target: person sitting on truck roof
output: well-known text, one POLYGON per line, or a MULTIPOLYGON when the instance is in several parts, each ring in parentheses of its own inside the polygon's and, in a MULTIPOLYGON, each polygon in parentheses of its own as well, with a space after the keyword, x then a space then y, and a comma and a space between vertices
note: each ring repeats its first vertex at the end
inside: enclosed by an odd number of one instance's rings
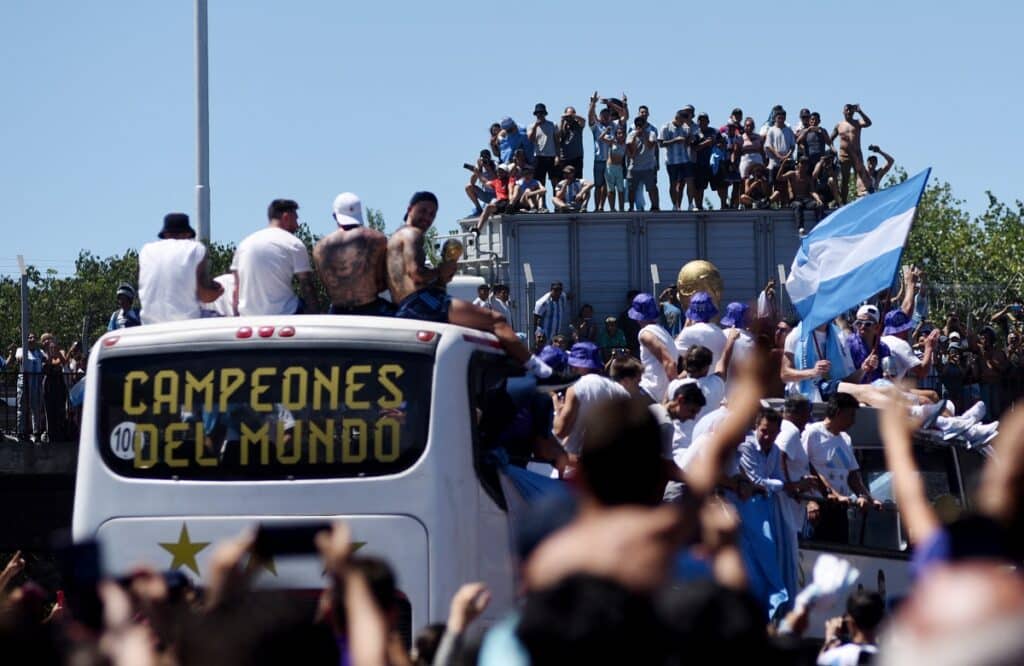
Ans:
POLYGON ((593 183, 576 177, 576 168, 570 165, 563 169, 563 180, 558 183, 553 199, 556 212, 577 212, 586 211, 593 183))
POLYGON ((390 316, 394 313, 395 306, 378 295, 387 288, 386 269, 387 238, 382 232, 364 226, 361 201, 357 195, 346 192, 338 195, 334 201, 332 215, 339 228, 320 240, 314 248, 313 256, 321 281, 324 285, 331 303, 327 313, 357 315, 390 316))
POLYGON ((503 163, 496 166, 497 177, 487 183, 495 192, 494 198, 486 204, 477 224, 473 229, 473 233, 478 235, 486 222, 492 215, 505 213, 509 206, 509 195, 511 164, 503 163))
POLYGON ((496 336, 507 354, 534 374, 541 378, 551 376, 551 368, 531 354, 527 346, 519 340, 513 327, 498 313, 477 307, 466 301, 451 298, 444 289, 457 270, 457 258, 444 256, 436 268, 428 268, 426 263, 425 234, 432 225, 436 216, 438 204, 436 196, 432 192, 420 191, 412 196, 405 217, 406 224, 393 234, 387 243, 387 281, 392 300, 396 305, 395 317, 454 324, 489 332, 496 336))

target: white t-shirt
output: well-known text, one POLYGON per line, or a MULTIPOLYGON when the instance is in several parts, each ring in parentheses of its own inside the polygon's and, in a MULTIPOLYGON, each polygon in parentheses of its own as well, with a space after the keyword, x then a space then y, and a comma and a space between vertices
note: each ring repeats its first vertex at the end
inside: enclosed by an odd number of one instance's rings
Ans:
POLYGON ((725 406, 720 406, 705 415, 695 422, 692 433, 692 437, 694 441, 703 435, 713 433, 728 414, 728 408, 725 406))
MULTIPOLYGON (((848 348, 844 341, 840 340, 838 346, 846 367, 842 369, 832 368, 831 377, 841 378, 848 376, 856 371, 848 348)), ((797 353, 801 331, 798 325, 787 336, 784 343, 784 353, 792 356, 793 366, 797 370, 797 353)), ((827 332, 815 329, 813 334, 817 343, 817 348, 827 355, 827 332)), ((815 382, 811 393, 805 396, 810 400, 816 402, 823 402, 820 393, 815 382)), ((800 382, 790 382, 786 384, 786 393, 800 393, 800 382)), ((809 340, 808 344, 816 344, 809 340)))
POLYGON ((490 300, 490 309, 504 316, 507 322, 511 323, 511 313, 508 305, 496 297, 492 297, 490 300))
POLYGON ((727 370, 727 379, 730 380, 734 377, 734 369, 737 363, 749 358, 754 349, 754 340, 750 333, 740 328, 739 335, 733 344, 730 364, 727 370))
POLYGON ((695 323, 683 328, 674 341, 680 355, 684 356, 692 346, 704 346, 712 352, 712 361, 709 372, 714 372, 716 365, 723 352, 726 342, 726 338, 720 327, 711 323, 695 323))
MULTIPOLYGON (((660 360, 647 346, 640 342, 640 359, 645 368, 639 385, 648 392, 656 402, 660 402, 664 400, 669 381, 668 377, 660 360)), ((676 350, 672 336, 662 327, 657 324, 649 324, 641 329, 638 335, 638 340, 645 332, 654 337, 665 346, 666 351, 671 355, 675 354, 676 350)))
POLYGON ((853 452, 850 436, 845 432, 835 435, 827 430, 824 421, 808 425, 805 429, 802 440, 810 463, 820 475, 824 477, 835 491, 841 495, 848 496, 853 494, 848 482, 849 472, 860 469, 853 452))
POLYGON ((689 446, 693 440, 695 425, 705 417, 720 407, 725 394, 725 382, 717 375, 713 374, 698 378, 685 378, 673 380, 669 385, 666 394, 671 397, 682 383, 695 381, 704 395, 706 403, 692 420, 688 420, 684 422, 674 421, 676 431, 673 442, 673 451, 689 446))
POLYGON ((860 663, 861 653, 878 654, 878 649, 875 645, 848 643, 830 649, 823 652, 818 656, 817 664, 820 666, 856 666, 860 663))
POLYGON ((490 299, 482 299, 478 296, 471 302, 474 306, 486 309, 492 309, 491 303, 490 299))
POLYGON ((664 405, 656 402, 649 405, 649 410, 654 417, 658 425, 659 430, 663 456, 667 458, 672 458, 672 447, 675 431, 673 420, 664 405))
POLYGON ((200 307, 203 312, 203 317, 226 317, 235 316, 233 302, 235 286, 235 277, 233 273, 227 273, 215 277, 214 281, 220 284, 224 290, 222 295, 216 300, 210 303, 200 303, 200 307))
MULTIPOLYGON (((786 482, 797 482, 809 473, 809 461, 803 446, 801 431, 789 420, 783 419, 780 428, 780 432, 775 441, 776 445, 785 456, 783 467, 786 482)), ((801 530, 806 520, 806 510, 802 502, 785 495, 781 502, 782 512, 788 526, 795 532, 801 530)))
POLYGON ((193 239, 163 239, 144 245, 139 254, 139 284, 138 293, 141 304, 140 317, 144 325, 199 318, 201 314, 197 291, 197 269, 206 256, 206 247, 193 239))
POLYGON ((890 348, 892 369, 895 373, 897 379, 901 379, 912 369, 922 365, 922 360, 915 355, 912 348, 908 342, 895 336, 884 336, 880 339, 890 348))
POLYGON ((563 441, 563 445, 568 452, 575 455, 579 455, 583 442, 584 428, 583 424, 589 411, 601 402, 615 398, 630 398, 628 391, 616 382, 597 374, 588 374, 581 377, 572 387, 578 402, 576 417, 570 432, 563 441))
POLYGON ((293 234, 281 228, 269 226, 248 236, 241 242, 236 250, 231 267, 238 275, 238 311, 241 316, 260 315, 292 314, 299 308, 299 300, 292 288, 292 279, 295 274, 312 272, 306 246, 293 234))

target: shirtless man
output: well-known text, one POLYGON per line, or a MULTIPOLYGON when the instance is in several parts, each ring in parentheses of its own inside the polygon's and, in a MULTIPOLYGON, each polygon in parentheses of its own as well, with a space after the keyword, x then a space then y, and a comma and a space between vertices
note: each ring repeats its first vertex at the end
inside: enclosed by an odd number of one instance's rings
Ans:
POLYGON ((807 208, 812 207, 820 207, 824 205, 822 200, 813 187, 813 181, 810 168, 810 159, 806 156, 801 156, 798 160, 797 170, 792 170, 778 177, 789 189, 790 197, 793 207, 807 208))
POLYGON ((870 177, 866 171, 860 142, 861 130, 872 125, 872 120, 863 112, 858 104, 846 104, 843 108, 843 114, 844 120, 837 124, 830 136, 830 140, 840 139, 839 150, 839 159, 841 171, 840 190, 843 204, 847 203, 848 195, 848 187, 851 168, 866 182, 870 182, 870 177), (859 120, 854 119, 855 114, 861 115, 859 120))
POLYGON ((434 193, 422 191, 412 195, 405 217, 406 224, 393 234, 387 242, 387 284, 397 308, 396 317, 454 324, 493 333, 509 355, 538 377, 549 377, 552 371, 543 361, 532 355, 503 316, 492 310, 477 307, 466 301, 451 298, 445 290, 457 270, 457 258, 444 257, 436 268, 427 268, 424 241, 425 234, 432 225, 436 216, 438 203, 434 193))
POLYGON ((327 313, 378 316, 391 316, 394 312, 394 306, 378 295, 386 289, 386 259, 387 237, 381 232, 364 226, 361 203, 357 195, 345 191, 336 197, 333 207, 333 217, 340 228, 318 241, 313 253, 317 271, 332 303, 327 313))
POLYGON ((882 179, 891 169, 894 163, 894 159, 876 145, 869 145, 868 150, 879 154, 886 159, 886 164, 881 168, 878 167, 878 159, 877 155, 871 155, 867 158, 866 165, 866 172, 871 179, 866 183, 858 175, 857 184, 857 194, 858 198, 877 191, 880 189, 882 179))

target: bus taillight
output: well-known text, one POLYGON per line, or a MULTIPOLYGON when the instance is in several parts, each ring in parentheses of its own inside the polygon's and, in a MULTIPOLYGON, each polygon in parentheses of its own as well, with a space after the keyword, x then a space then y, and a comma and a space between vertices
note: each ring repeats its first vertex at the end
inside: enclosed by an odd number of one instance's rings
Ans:
POLYGON ((251 327, 245 326, 239 328, 236 332, 236 338, 242 339, 246 339, 251 337, 253 332, 251 327))

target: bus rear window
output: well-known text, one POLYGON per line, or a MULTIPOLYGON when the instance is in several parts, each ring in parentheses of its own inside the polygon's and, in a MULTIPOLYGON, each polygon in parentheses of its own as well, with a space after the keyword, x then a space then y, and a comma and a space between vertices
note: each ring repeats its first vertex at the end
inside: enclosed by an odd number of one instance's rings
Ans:
POLYGON ((250 480, 365 477, 395 474, 413 465, 426 447, 433 356, 399 351, 376 351, 323 348, 305 349, 181 353, 109 358, 100 363, 98 442, 103 460, 117 474, 136 478, 211 480, 250 480))

